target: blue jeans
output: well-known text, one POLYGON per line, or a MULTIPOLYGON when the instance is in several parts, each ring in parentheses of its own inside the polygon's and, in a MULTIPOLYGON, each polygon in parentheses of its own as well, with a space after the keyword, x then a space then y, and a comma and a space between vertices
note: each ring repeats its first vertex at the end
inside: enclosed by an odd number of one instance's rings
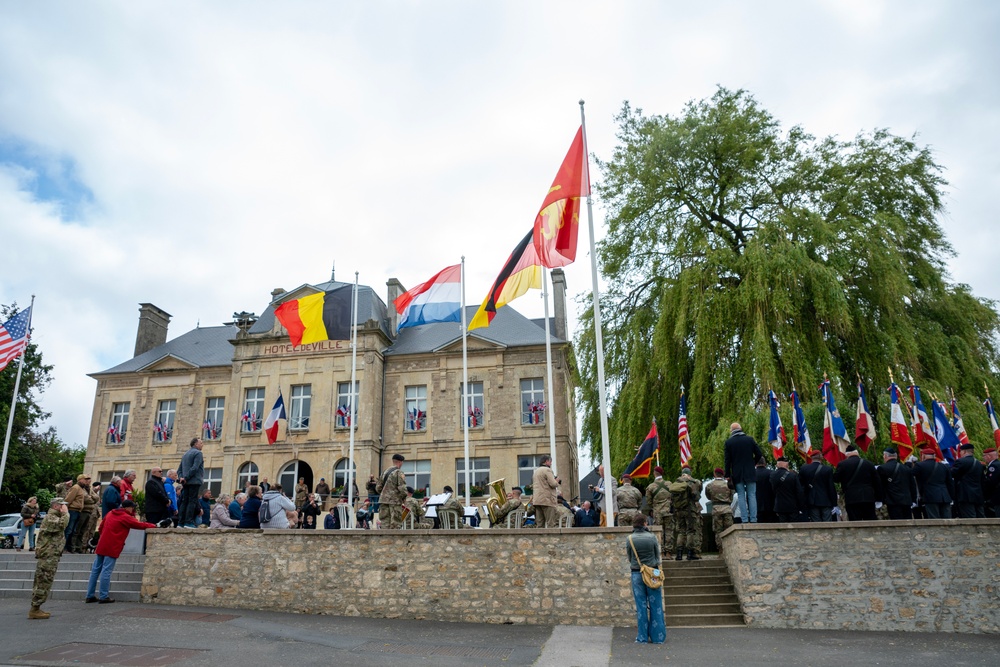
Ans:
POLYGON ((112 557, 97 555, 94 561, 89 579, 86 597, 90 598, 94 597, 98 581, 100 578, 100 592, 99 599, 109 599, 110 581, 117 559, 112 557))
POLYGON ((738 498, 738 505, 743 523, 757 523, 756 481, 751 482, 742 482, 734 483, 738 498))
POLYGON ((29 538, 29 545, 31 549, 35 549, 35 525, 25 526, 22 523, 16 543, 16 548, 20 548, 23 546, 26 533, 29 538))
POLYGON ((636 642, 660 644, 666 640, 666 634, 662 598, 662 589, 654 589, 646 586, 639 571, 631 572, 632 591, 636 607, 638 629, 636 642))

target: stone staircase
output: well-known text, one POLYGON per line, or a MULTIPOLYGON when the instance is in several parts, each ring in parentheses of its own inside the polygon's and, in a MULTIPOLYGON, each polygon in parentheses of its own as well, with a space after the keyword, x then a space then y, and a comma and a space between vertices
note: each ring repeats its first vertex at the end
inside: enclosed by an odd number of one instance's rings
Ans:
MULTIPOLYGON (((0 597, 31 599, 36 560, 31 552, 22 553, 3 549, 0 553, 0 597)), ((84 600, 90 572, 94 559, 93 555, 64 554, 61 559, 49 598, 57 600, 84 600)), ((138 602, 145 556, 133 554, 123 554, 118 560, 111 580, 110 595, 116 600, 138 602)))
POLYGON ((717 557, 706 556, 697 561, 664 561, 665 582, 662 589, 667 627, 744 626, 745 621, 725 562, 717 557))

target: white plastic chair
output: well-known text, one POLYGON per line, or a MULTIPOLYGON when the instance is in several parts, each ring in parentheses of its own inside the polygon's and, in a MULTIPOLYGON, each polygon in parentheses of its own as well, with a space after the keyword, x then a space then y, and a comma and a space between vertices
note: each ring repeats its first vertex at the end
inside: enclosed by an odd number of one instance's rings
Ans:
POLYGON ((523 524, 525 513, 523 509, 519 509, 509 513, 506 518, 506 528, 521 528, 523 524))
POLYGON ((336 506, 341 528, 345 529, 355 528, 356 526, 354 518, 354 514, 349 505, 341 503, 336 506))
POLYGON ((559 521, 559 528, 571 528, 573 524, 573 518, 569 516, 560 516, 559 521))
POLYGON ((457 525, 458 517, 456 513, 452 511, 440 511, 438 514, 442 529, 458 529, 457 525))

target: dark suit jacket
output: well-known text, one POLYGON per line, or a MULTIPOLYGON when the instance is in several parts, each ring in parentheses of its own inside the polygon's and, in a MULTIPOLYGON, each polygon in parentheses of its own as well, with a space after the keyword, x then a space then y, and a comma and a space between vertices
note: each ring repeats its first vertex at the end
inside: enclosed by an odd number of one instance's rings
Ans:
POLYGON ((145 485, 145 505, 144 509, 146 514, 155 516, 166 515, 168 507, 170 503, 170 499, 166 492, 163 479, 151 476, 145 485))
MULTIPOLYGON (((756 488, 756 494, 758 513, 758 517, 770 517, 773 522, 773 519, 775 495, 770 482, 771 471, 765 467, 755 468, 756 488)), ((743 521, 748 520, 743 517, 743 521)))
POLYGON ((756 460, 762 456, 761 450, 754 439, 741 431, 737 431, 727 439, 724 446, 725 474, 735 483, 755 482, 757 478, 755 471, 756 460))
POLYGON ((940 504, 947 504, 952 502, 954 493, 952 475, 949 467, 934 460, 919 461, 915 466, 914 473, 923 503, 940 504))
POLYGON ((820 462, 813 462, 803 466, 800 470, 799 477, 805 493, 807 507, 833 507, 837 505, 837 494, 833 479, 833 468, 820 462))
POLYGON ((773 471, 770 476, 770 485, 774 491, 774 512, 779 513, 797 513, 801 511, 804 505, 804 496, 798 474, 793 471, 779 468, 773 471))
POLYGON ((884 501, 887 505, 910 506, 915 502, 917 495, 916 485, 912 469, 897 460, 891 460, 877 467, 884 493, 884 501))
POLYGON ((598 517, 595 509, 591 509, 589 512, 581 508, 575 512, 575 527, 596 527, 599 522, 599 517, 598 517))
POLYGON ((956 460, 952 467, 952 476, 954 481, 955 497, 955 502, 984 504, 984 496, 982 483, 984 475, 984 469, 981 463, 971 455, 967 455, 956 460))
POLYGON ((834 481, 840 484, 845 504, 873 503, 882 499, 882 488, 880 479, 874 464, 858 456, 851 456, 842 461, 838 465, 834 474, 834 481))
POLYGON ((1000 505, 1000 458, 993 461, 987 466, 984 479, 984 493, 986 501, 994 505, 1000 505))

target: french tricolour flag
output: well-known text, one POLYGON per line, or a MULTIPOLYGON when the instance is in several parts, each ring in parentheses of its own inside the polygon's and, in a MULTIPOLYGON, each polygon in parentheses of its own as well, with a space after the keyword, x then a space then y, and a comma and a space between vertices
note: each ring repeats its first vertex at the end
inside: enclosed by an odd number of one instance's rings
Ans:
POLYGON ((278 429, 278 422, 281 418, 287 420, 283 398, 279 391, 279 396, 274 406, 264 422, 263 429, 265 431, 269 444, 273 444, 276 442, 278 429))
POLYGON ((462 285, 461 280, 461 264, 446 267, 427 281, 413 288, 397 298, 393 303, 401 317, 397 329, 425 324, 440 322, 461 322, 462 285))

